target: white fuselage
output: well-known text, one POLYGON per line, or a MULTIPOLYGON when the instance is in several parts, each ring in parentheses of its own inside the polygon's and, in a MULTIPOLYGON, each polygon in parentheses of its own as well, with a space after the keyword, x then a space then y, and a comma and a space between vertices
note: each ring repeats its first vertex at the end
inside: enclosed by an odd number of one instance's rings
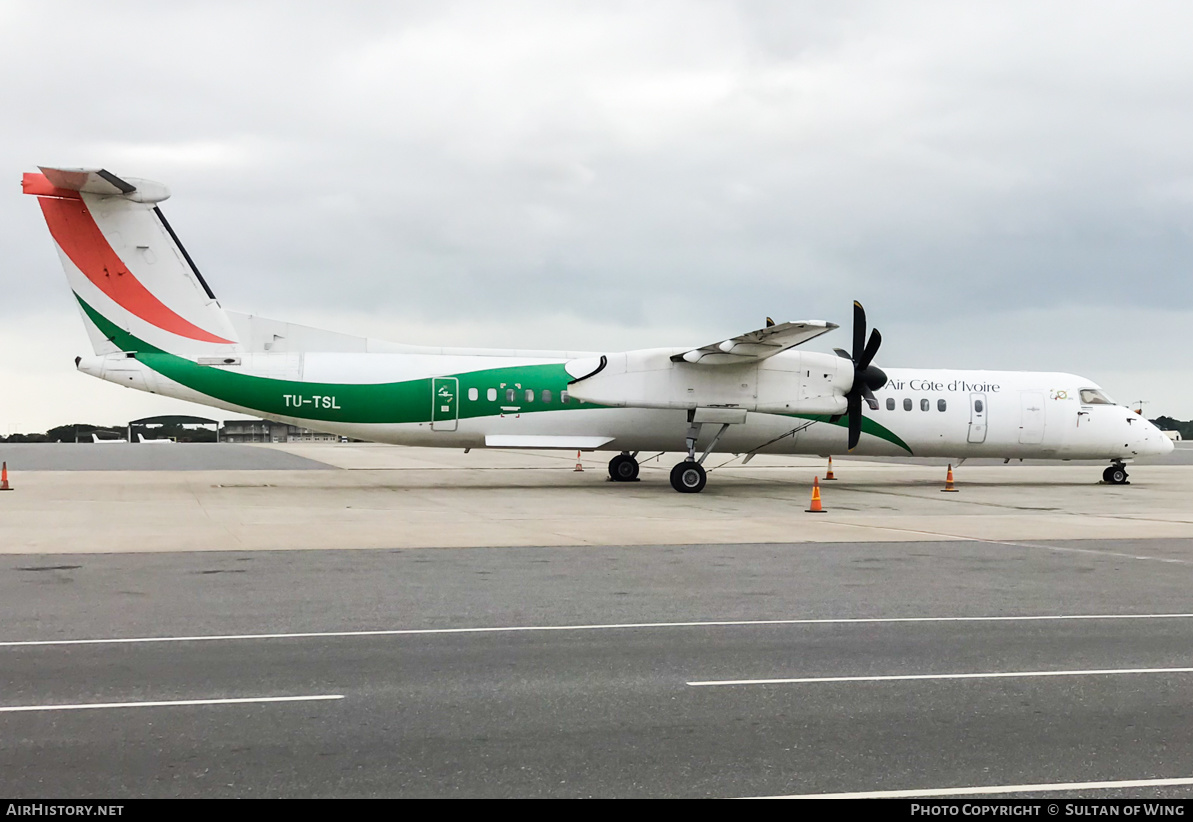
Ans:
MULTIPOLYGON (((249 354, 219 372, 259 378, 252 395, 184 385, 139 360, 116 355, 84 359, 79 369, 120 384, 359 439, 396 444, 458 448, 491 447, 558 448, 616 451, 684 451, 689 411, 683 408, 611 407, 562 398, 567 382, 533 384, 535 370, 560 365, 579 356, 504 352, 491 356, 473 351, 468 354, 438 353, 249 354), (430 386, 446 380, 456 395, 449 418, 396 422, 337 419, 351 416, 349 393, 384 384, 412 384, 427 381, 426 408, 434 403, 430 386), (278 402, 252 401, 276 390, 278 402)), ((876 392, 879 409, 866 408, 862 439, 853 454, 877 456, 1039 458, 1118 460, 1169 453, 1173 447, 1167 437, 1143 417, 1118 404, 1082 404, 1081 390, 1098 388, 1091 380, 1065 373, 886 368, 888 383, 876 392)), ((846 453, 846 427, 819 406, 811 414, 796 401, 789 414, 774 406, 774 389, 767 395, 760 377, 754 385, 742 379, 743 405, 749 405, 751 390, 766 395, 768 411, 745 410, 743 423, 730 425, 714 448, 715 452, 830 455, 846 453)), ((767 369, 794 373, 790 364, 830 355, 791 352, 770 358, 767 369)), ((710 442, 720 426, 705 424, 696 443, 699 452, 710 442)), ((689 366, 699 376, 709 372, 708 366, 689 366)), ((803 389, 791 383, 793 402, 803 389)))

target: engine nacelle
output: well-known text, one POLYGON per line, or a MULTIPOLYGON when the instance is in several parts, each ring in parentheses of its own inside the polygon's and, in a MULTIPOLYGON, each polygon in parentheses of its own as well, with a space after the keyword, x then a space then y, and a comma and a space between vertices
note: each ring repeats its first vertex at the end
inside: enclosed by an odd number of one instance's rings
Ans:
POLYGON ((608 406, 671 409, 716 408, 736 408, 764 413, 787 414, 844 414, 847 406, 845 395, 852 387, 853 373, 852 362, 839 357, 815 352, 785 352, 762 360, 739 364, 713 365, 673 362, 671 357, 687 350, 670 348, 632 351, 568 362, 565 369, 576 379, 568 389, 571 396, 584 401, 608 406))

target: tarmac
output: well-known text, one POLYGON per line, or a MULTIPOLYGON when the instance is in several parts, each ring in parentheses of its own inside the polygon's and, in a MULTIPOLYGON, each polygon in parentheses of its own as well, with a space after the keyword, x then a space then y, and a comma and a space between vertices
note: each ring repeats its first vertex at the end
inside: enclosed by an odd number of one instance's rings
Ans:
POLYGON ((15 798, 248 797, 540 797, 959 796, 975 803, 1008 798, 1193 798, 1193 585, 1193 471, 1183 446, 1172 463, 1132 466, 1130 486, 1101 485, 1099 464, 955 466, 958 493, 943 494, 943 466, 838 459, 836 481, 821 483, 826 514, 804 513, 821 459, 758 458, 745 467, 710 457, 709 485, 701 495, 677 495, 666 479, 676 454, 644 461, 641 483, 608 483, 604 455, 585 454, 576 473, 574 453, 452 452, 351 444, 233 446, 192 456, 179 446, 100 445, 96 449, 127 449, 152 470, 31 470, 28 454, 0 445, 14 489, 0 497, 0 794, 15 798))
POLYGON ((605 454, 583 454, 579 473, 574 453, 446 450, 330 443, 275 446, 139 445, 50 446, 59 465, 67 449, 80 448, 76 463, 90 468, 96 459, 141 460, 151 470, 28 470, 25 465, 46 465, 49 457, 27 457, 27 449, 0 448, 16 492, 0 495, 0 553, 42 553, 520 546, 959 540, 1193 538, 1193 470, 1181 463, 1132 466, 1130 486, 1101 484, 1101 464, 964 465, 954 469, 958 493, 944 494, 944 466, 838 460, 835 481, 821 483, 824 514, 806 514, 813 477, 824 476, 824 459, 761 457, 744 466, 727 456, 709 458, 709 485, 699 496, 674 493, 667 475, 679 454, 643 460, 640 483, 608 482, 605 454))

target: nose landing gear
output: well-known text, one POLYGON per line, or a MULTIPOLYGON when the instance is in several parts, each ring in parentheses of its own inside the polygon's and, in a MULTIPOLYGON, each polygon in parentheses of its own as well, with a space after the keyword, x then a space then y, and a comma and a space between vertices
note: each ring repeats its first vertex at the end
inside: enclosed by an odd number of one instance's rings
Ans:
POLYGON ((1108 484, 1114 484, 1118 485, 1129 484, 1128 479, 1128 474, 1124 464, 1120 461, 1115 461, 1112 465, 1106 468, 1103 473, 1103 481, 1108 484))

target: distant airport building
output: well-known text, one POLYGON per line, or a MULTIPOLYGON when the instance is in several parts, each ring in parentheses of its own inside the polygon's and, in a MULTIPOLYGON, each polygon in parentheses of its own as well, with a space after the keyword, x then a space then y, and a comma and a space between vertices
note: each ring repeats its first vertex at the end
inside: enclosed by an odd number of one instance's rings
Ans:
POLYGON ((299 442, 336 442, 341 439, 336 435, 320 432, 289 424, 259 420, 232 420, 226 422, 221 430, 221 441, 229 443, 276 443, 299 442))
POLYGON ((130 443, 153 440, 169 440, 181 442, 220 442, 220 422, 212 419, 185 415, 160 415, 131 421, 127 425, 127 439, 130 443))

